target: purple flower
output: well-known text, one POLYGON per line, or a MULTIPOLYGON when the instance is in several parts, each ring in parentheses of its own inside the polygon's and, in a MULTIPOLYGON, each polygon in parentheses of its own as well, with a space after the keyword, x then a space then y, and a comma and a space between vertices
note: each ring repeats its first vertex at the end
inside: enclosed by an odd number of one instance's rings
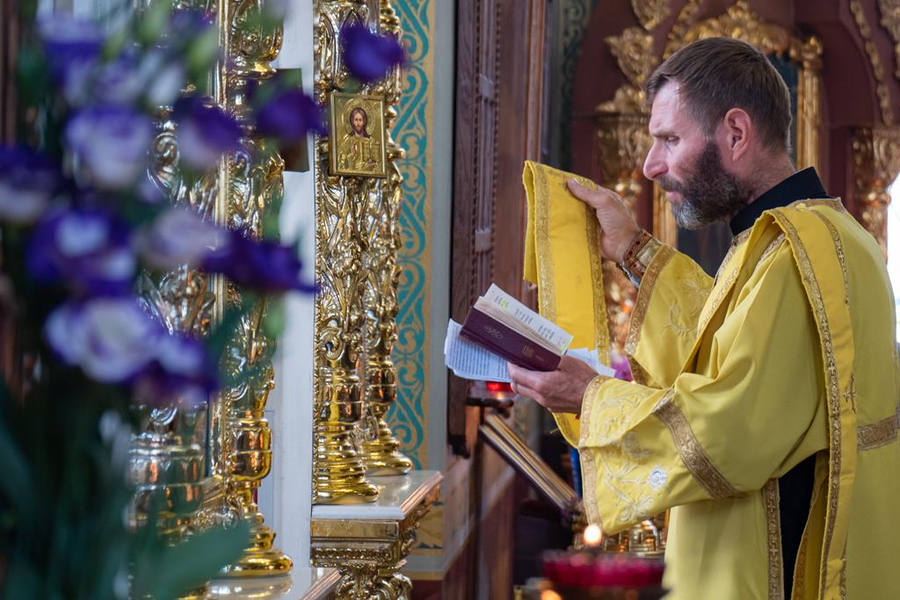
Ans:
POLYGON ((177 132, 180 156, 186 165, 195 170, 205 170, 215 165, 224 153, 240 149, 241 128, 235 119, 216 105, 209 104, 194 95, 179 99, 176 103, 173 112, 174 117, 178 124, 177 132))
POLYGON ((38 29, 53 78, 58 83, 67 87, 73 78, 83 77, 93 63, 99 56, 104 40, 103 35, 98 25, 92 21, 58 13, 40 19, 38 29))
POLYGON ((633 379, 628 361, 626 357, 622 356, 617 353, 613 353, 611 357, 611 366, 614 371, 614 378, 627 381, 632 381, 633 379))
POLYGON ((134 385, 135 394, 141 401, 156 405, 179 402, 194 406, 201 404, 207 401, 210 394, 218 389, 218 380, 216 366, 205 346, 197 339, 180 335, 166 334, 157 339, 155 350, 155 358, 136 379, 134 385))
POLYGON ((27 148, 0 146, 0 220, 19 225, 31 224, 39 218, 58 188, 62 178, 56 165, 47 157, 27 148))
POLYGON ((227 231, 201 218, 196 212, 172 207, 158 216, 148 231, 141 235, 137 244, 141 256, 151 267, 162 270, 173 269, 185 264, 192 266, 198 266, 205 256, 227 236, 227 231))
POLYGON ((130 233, 126 226, 112 215, 99 209, 67 209, 47 214, 39 221, 30 237, 26 265, 30 274, 37 282, 50 284, 64 283, 77 295, 119 295, 130 291, 136 269, 136 261, 130 246, 130 233))
POLYGON ((90 378, 106 383, 118 383, 128 381, 146 369, 156 357, 158 341, 166 332, 138 304, 133 297, 99 298, 84 302, 70 302, 57 307, 45 323, 44 336, 51 348, 67 364, 80 367, 90 378))
POLYGON ((146 168, 149 160, 148 153, 154 134, 153 125, 149 117, 127 106, 107 105, 98 105, 84 108, 73 116, 66 126, 65 139, 72 152, 99 188, 110 189, 119 189, 131 186, 146 168))
POLYGON ((294 144, 302 141, 309 132, 326 135, 328 130, 324 127, 323 109, 311 98, 298 89, 292 89, 281 92, 265 102, 258 108, 256 116, 257 132, 264 136, 274 137, 288 144, 294 144))
POLYGON ((214 252, 208 255, 203 262, 202 267, 210 272, 223 274, 236 284, 262 292, 279 292, 293 290, 308 293, 316 293, 317 286, 301 279, 303 267, 294 248, 266 240, 256 241, 244 236, 241 232, 232 230, 224 244, 214 252))
POLYGON ((387 76, 392 69, 403 64, 405 60, 405 53, 403 48, 396 37, 389 35, 378 35, 371 32, 367 27, 357 24, 344 26, 341 30, 341 35, 343 55, 343 63, 351 75, 363 83, 369 83, 382 79, 387 76))

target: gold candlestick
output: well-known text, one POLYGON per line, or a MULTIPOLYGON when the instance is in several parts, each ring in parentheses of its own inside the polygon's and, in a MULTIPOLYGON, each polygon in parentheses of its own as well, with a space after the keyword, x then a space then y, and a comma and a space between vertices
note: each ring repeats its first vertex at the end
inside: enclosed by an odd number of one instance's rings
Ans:
MULTIPOLYGON (((377 496, 377 489, 367 480, 356 432, 363 416, 358 367, 365 323, 361 293, 365 281, 362 256, 367 238, 363 229, 370 199, 381 192, 376 179, 330 174, 331 150, 328 140, 321 140, 316 146, 316 238, 317 242, 316 275, 322 287, 316 303, 316 360, 313 486, 315 503, 355 503, 373 501, 377 496)), ((341 26, 349 22, 364 23, 370 18, 366 0, 316 0, 315 5, 314 51, 316 56, 315 86, 316 100, 326 105, 333 91, 341 89, 347 78, 339 54, 341 26)))
MULTIPOLYGON (((225 350, 223 365, 235 383, 222 390, 219 409, 221 419, 217 461, 223 481, 224 505, 251 524, 251 540, 242 557, 224 569, 224 577, 251 577, 286 574, 292 567, 292 560, 274 545, 275 532, 267 526, 254 498, 263 478, 270 473, 272 461, 272 432, 264 413, 269 394, 274 387, 274 370, 272 361, 276 341, 265 333, 263 325, 268 301, 261 299, 251 306, 245 306, 237 331, 225 350)), ((264 30, 247 19, 263 5, 263 0, 219 0, 220 42, 226 53, 216 77, 216 100, 245 127, 240 150, 227 156, 220 167, 221 178, 226 184, 219 187, 216 215, 218 220, 233 229, 239 229, 257 238, 262 238, 267 217, 274 203, 282 197, 284 162, 276 150, 254 133, 247 94, 248 84, 269 79, 275 72, 271 64, 279 54, 282 42, 282 29, 264 30)), ((224 306, 242 306, 241 291, 220 278, 217 283, 217 295, 224 306)))

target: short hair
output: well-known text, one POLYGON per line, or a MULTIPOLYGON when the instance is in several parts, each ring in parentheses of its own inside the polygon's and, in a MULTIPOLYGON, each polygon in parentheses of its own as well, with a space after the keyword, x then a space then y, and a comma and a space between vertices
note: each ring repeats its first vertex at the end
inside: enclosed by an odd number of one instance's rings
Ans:
POLYGON ((657 67, 647 82, 647 99, 651 105, 659 90, 668 82, 677 83, 686 108, 698 123, 706 136, 710 138, 726 113, 733 108, 739 108, 747 112, 763 139, 764 145, 769 148, 790 151, 791 104, 790 93, 787 86, 775 68, 758 49, 740 40, 718 37, 696 41, 678 51, 657 67))

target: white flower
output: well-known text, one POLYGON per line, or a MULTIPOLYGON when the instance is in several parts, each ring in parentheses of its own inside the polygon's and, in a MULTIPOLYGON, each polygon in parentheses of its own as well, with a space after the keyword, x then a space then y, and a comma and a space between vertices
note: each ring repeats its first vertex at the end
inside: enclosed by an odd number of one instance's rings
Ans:
POLYGON ((69 303, 60 306, 48 318, 44 333, 49 344, 66 363, 80 367, 89 377, 104 383, 113 383, 126 381, 141 371, 155 358, 158 339, 162 331, 147 313, 141 309, 133 298, 97 298, 82 304, 69 303))
POLYGON ((193 211, 173 208, 166 211, 159 216, 148 231, 139 240, 138 249, 145 261, 153 267, 161 270, 172 269, 184 264, 195 266, 215 247, 220 243, 223 231, 212 223, 202 220, 200 216, 193 211))
POLYGON ((655 466, 651 471, 648 479, 648 483, 653 490, 658 490, 666 484, 668 477, 667 471, 660 466, 655 466))
POLYGON ((152 124, 148 117, 128 107, 112 105, 87 107, 75 115, 69 122, 66 129, 66 141, 98 187, 109 189, 119 189, 132 185, 146 168, 149 158, 149 151, 154 133, 152 124))
POLYGON ((166 63, 164 52, 149 52, 144 58, 140 66, 141 77, 145 84, 145 96, 150 106, 171 106, 178 97, 186 81, 186 73, 185 68, 181 62, 175 61, 166 63))

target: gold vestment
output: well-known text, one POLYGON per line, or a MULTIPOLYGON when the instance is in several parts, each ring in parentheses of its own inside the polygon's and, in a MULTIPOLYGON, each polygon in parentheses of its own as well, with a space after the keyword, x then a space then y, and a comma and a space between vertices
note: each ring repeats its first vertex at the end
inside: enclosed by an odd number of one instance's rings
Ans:
MULTIPOLYGON (((666 582, 675 600, 784 598, 793 584, 793 598, 900 598, 900 581, 891 570, 900 550, 900 530, 894 506, 900 496, 900 446, 898 442, 898 376, 893 295, 878 245, 835 200, 808 200, 763 213, 751 230, 737 237, 715 281, 687 257, 664 245, 654 254, 639 288, 626 347, 636 383, 597 377, 586 390, 581 416, 555 415, 564 435, 581 453, 587 518, 613 534, 670 507, 666 582), (783 582, 777 480, 810 455, 817 456, 812 504, 796 564, 794 582, 783 582)), ((538 285, 553 288, 557 297, 568 294, 568 280, 545 277, 537 270, 538 285)))

